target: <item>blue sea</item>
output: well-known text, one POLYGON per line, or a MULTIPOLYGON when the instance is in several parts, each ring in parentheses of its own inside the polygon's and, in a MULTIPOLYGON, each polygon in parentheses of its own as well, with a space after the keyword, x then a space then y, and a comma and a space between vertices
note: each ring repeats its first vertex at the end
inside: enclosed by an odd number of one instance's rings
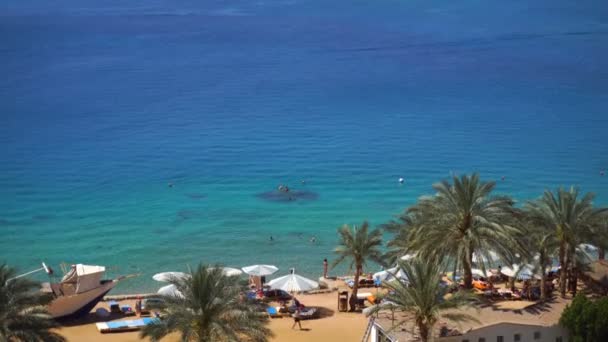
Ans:
MULTIPOLYGON (((333 261, 338 227, 369 221, 373 227, 388 221, 425 194, 431 194, 433 183, 451 176, 478 171, 485 180, 497 180, 497 193, 513 195, 520 204, 562 184, 597 193, 596 205, 608 205, 608 154, 608 3, 604 1, 540 0, 536 1, 306 0, 145 1, 3 0, 0 11, 0 259, 24 271, 38 267, 41 260, 56 267, 62 262, 107 265, 112 274, 142 273, 140 277, 126 281, 116 292, 154 291, 159 285, 150 279, 155 272, 185 270, 201 261, 236 267, 259 263, 277 264, 280 276, 293 266, 296 272, 315 278, 321 274, 323 257, 333 261), (292 200, 273 193, 281 183, 290 187, 292 200)), ((334 273, 346 272, 346 265, 334 273)))

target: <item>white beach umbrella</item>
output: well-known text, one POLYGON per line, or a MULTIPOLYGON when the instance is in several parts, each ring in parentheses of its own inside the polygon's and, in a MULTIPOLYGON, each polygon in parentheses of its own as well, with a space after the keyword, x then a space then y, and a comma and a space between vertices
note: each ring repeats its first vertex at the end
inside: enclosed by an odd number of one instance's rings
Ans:
POLYGON ((184 279, 190 277, 190 275, 186 273, 182 272, 163 272, 161 273, 155 274, 152 278, 157 281, 162 282, 168 282, 172 280, 179 279, 184 279))
POLYGON ((540 278, 540 275, 538 275, 533 272, 533 266, 528 264, 518 265, 514 264, 511 268, 506 266, 501 268, 501 273, 509 277, 516 277, 521 280, 527 280, 533 277, 540 278))
POLYGON ((481 269, 479 269, 473 268, 472 270, 471 268, 472 275, 475 276, 484 277, 488 277, 492 276, 492 274, 489 270, 484 273, 481 269))
POLYGON ((382 271, 374 273, 373 276, 374 279, 378 279, 381 281, 390 281, 395 280, 395 277, 401 280, 403 280, 407 281, 407 278, 405 274, 402 270, 397 267, 394 267, 389 269, 382 271))
POLYGON ((513 267, 503 266, 500 271, 502 274, 508 277, 514 277, 516 273, 517 269, 517 265, 513 265, 513 267))
POLYGON ((161 287, 157 292, 157 293, 163 295, 183 298, 184 297, 182 293, 178 290, 176 286, 172 284, 161 287))
POLYGON ((390 275, 390 273, 394 273, 398 272, 398 268, 396 267, 374 273, 373 276, 374 279, 378 279, 381 281, 385 281, 390 275))
POLYGON ((496 252, 492 251, 488 251, 490 252, 482 254, 480 253, 474 253, 472 257, 472 262, 476 262, 475 263, 479 262, 490 263, 496 261, 497 261, 501 258, 499 256, 496 252))
POLYGON ((527 280, 532 278, 533 277, 538 277, 534 274, 533 270, 533 266, 528 264, 524 265, 521 265, 518 269, 518 271, 517 278, 521 280, 527 280))
POLYGON ((238 276, 242 274, 243 272, 240 270, 235 268, 227 267, 223 267, 223 274, 227 276, 238 276))
POLYGON ((277 267, 273 265, 253 265, 251 266, 247 266, 242 268, 243 272, 250 275, 257 276, 265 276, 270 275, 278 271, 277 267))
POLYGON ((268 284, 271 288, 283 290, 289 292, 300 292, 307 291, 318 288, 320 286, 317 282, 294 273, 292 273, 285 276, 274 279, 268 282, 268 284))
MULTIPOLYGON (((242 274, 244 272, 240 270, 235 268, 227 267, 222 267, 221 270, 222 268, 223 275, 230 277, 231 276, 237 276, 242 274)), ((215 268, 210 268, 210 270, 213 270, 215 268)))

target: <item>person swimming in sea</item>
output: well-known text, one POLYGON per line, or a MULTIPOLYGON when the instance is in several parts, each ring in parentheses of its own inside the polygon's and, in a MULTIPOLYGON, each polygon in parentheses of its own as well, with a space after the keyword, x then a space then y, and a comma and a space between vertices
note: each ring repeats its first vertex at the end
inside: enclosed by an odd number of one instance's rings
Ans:
POLYGON ((316 244, 316 237, 314 236, 312 236, 310 240, 310 242, 314 244, 315 242, 316 244))

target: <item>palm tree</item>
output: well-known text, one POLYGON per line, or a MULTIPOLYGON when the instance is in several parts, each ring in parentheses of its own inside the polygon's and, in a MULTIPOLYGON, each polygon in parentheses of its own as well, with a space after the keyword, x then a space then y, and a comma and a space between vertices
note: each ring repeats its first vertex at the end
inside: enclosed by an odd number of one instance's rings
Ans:
POLYGON ((410 236, 413 226, 414 218, 406 212, 399 215, 397 218, 379 226, 384 231, 393 234, 393 237, 387 244, 388 249, 383 258, 388 264, 396 264, 400 258, 408 254, 415 254, 415 251, 411 250, 410 241, 410 236))
POLYGON ((513 207, 514 202, 511 198, 504 196, 491 196, 495 182, 482 182, 477 173, 470 176, 454 177, 452 185, 447 181, 443 181, 433 186, 437 193, 431 197, 422 197, 417 204, 408 209, 407 213, 411 216, 412 229, 408 237, 410 249, 417 251, 422 257, 441 258, 447 258, 451 259, 455 267, 464 269, 464 284, 467 289, 472 288, 472 260, 474 254, 490 260, 488 253, 493 251, 502 256, 511 256, 522 250, 520 239, 522 234, 520 229, 514 224, 516 211, 513 207))
POLYGON ((573 260, 575 249, 582 237, 588 235, 599 222, 606 208, 597 209, 593 207, 594 193, 588 193, 579 198, 579 190, 571 186, 570 191, 560 187, 555 194, 549 190, 545 191, 542 197, 535 201, 528 202, 526 205, 527 211, 535 221, 552 229, 559 243, 559 251, 558 256, 561 267, 560 276, 560 295, 565 298, 566 290, 566 282, 569 277, 573 267, 573 260))
MULTIPOLYGON (((433 339, 433 328, 437 321, 441 318, 456 322, 467 321, 478 321, 472 316, 455 309, 470 306, 474 303, 475 299, 469 291, 460 291, 452 295, 447 294, 447 287, 441 285, 441 267, 439 263, 426 261, 416 258, 409 262, 400 261, 398 265, 408 280, 408 284, 398 281, 391 281, 384 284, 389 290, 389 294, 384 297, 390 304, 391 310, 400 311, 406 313, 405 317, 395 327, 414 321, 422 342, 426 342, 433 339)), ((384 309, 381 303, 367 313, 370 315, 384 309)))
POLYGON ((154 324, 147 325, 141 332, 141 337, 150 337, 152 341, 157 341, 172 332, 180 332, 182 341, 192 342, 213 341, 247 341, 266 342, 273 333, 266 327, 267 317, 256 310, 255 304, 241 297, 241 288, 236 277, 228 277, 223 274, 221 267, 210 268, 201 264, 187 277, 173 279, 169 282, 176 286, 179 292, 172 296, 162 296, 163 302, 154 308, 160 310, 162 319, 154 324))
POLYGON ((551 264, 551 260, 559 246, 559 243, 553 231, 545 226, 537 226, 534 221, 527 220, 525 221, 527 234, 527 246, 531 253, 535 253, 535 257, 532 260, 541 276, 541 301, 545 301, 547 298, 546 288, 547 274, 546 270, 551 264))
POLYGON ((346 259, 350 259, 350 268, 355 267, 355 274, 353 290, 349 302, 352 311, 356 310, 357 296, 360 274, 367 260, 371 260, 383 265, 382 255, 380 248, 382 244, 382 231, 376 228, 370 232, 368 222, 364 221, 361 227, 350 229, 347 224, 337 230, 340 237, 339 245, 334 250, 338 257, 333 264, 332 268, 339 264, 346 259))
POLYGON ((24 278, 19 278, 15 279, 16 271, 5 264, 0 264, 0 341, 17 342, 64 342, 65 338, 49 329, 58 327, 58 325, 49 314, 45 306, 52 298, 44 295, 40 292, 34 290, 39 288, 40 283, 24 278))

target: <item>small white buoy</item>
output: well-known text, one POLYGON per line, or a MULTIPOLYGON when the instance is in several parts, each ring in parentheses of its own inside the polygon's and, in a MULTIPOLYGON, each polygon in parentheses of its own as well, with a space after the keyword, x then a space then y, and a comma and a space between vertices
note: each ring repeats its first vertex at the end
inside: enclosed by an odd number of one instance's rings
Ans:
POLYGON ((399 180, 399 183, 402 183, 400 184, 404 183, 404 178, 399 178, 398 182, 399 180))

